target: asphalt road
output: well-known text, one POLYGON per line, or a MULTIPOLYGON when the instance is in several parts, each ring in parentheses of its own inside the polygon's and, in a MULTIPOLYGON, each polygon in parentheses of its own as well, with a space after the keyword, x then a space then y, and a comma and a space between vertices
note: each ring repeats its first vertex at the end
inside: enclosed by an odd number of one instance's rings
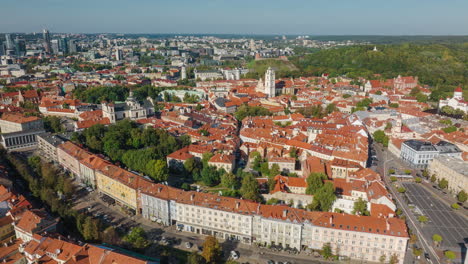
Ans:
MULTIPOLYGON (((382 146, 374 144, 372 146, 376 153, 377 159, 376 165, 371 168, 373 169, 381 174, 384 181, 387 187, 394 198, 398 206, 403 212, 407 217, 407 221, 408 227, 414 231, 418 238, 419 242, 418 241, 419 246, 423 248, 424 252, 428 253, 432 259, 432 263, 437 264, 441 264, 440 259, 432 246, 431 240, 427 240, 423 234, 420 224, 409 208, 407 204, 393 186, 390 182, 389 177, 385 171, 391 168, 400 169, 404 169, 401 163, 396 159, 389 154, 382 150, 382 146)), ((405 258, 405 263, 413 263, 414 259, 410 251, 408 251, 405 258)))
POLYGON ((426 239, 431 240, 433 234, 439 234, 444 238, 440 246, 444 248, 449 248, 456 251, 460 251, 460 243, 464 243, 465 240, 468 240, 468 221, 463 217, 455 212, 444 203, 434 196, 421 185, 414 183, 407 182, 402 184, 407 190, 406 195, 411 203, 421 210, 423 214, 429 218, 429 222, 421 226, 426 239))

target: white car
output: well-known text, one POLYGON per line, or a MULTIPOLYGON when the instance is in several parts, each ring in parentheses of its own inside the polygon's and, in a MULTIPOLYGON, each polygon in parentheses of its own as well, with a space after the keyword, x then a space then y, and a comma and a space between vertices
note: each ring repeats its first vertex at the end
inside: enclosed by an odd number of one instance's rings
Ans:
POLYGON ((232 259, 237 260, 239 258, 239 254, 235 251, 231 251, 230 254, 232 259))
POLYGON ((190 242, 186 242, 185 245, 186 248, 188 249, 192 248, 192 243, 190 242))

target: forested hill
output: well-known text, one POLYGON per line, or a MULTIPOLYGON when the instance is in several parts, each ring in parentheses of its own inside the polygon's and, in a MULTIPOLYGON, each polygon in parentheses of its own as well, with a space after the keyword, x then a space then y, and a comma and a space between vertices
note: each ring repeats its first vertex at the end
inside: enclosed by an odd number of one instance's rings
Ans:
POLYGON ((380 74, 384 78, 391 78, 401 75, 407 75, 418 76, 421 83, 432 86, 441 92, 440 96, 444 96, 448 92, 452 93, 455 86, 461 85, 465 91, 468 90, 468 43, 444 45, 437 44, 423 45, 405 43, 397 45, 377 45, 378 51, 373 51, 373 46, 357 46, 338 48, 325 50, 299 57, 291 58, 291 61, 306 75, 319 75, 323 73, 328 73, 332 76, 345 74, 349 77, 354 78, 361 76, 369 78, 376 78, 373 74, 380 74))

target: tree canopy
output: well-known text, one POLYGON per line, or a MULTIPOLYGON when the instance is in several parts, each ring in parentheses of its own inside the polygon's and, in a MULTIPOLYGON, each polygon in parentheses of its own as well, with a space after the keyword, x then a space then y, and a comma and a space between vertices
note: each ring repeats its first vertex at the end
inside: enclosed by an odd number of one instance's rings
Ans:
POLYGON ((393 45, 382 45, 377 47, 379 51, 372 51, 373 46, 367 46, 363 45, 322 50, 318 52, 299 57, 291 58, 291 60, 300 70, 303 75, 309 75, 319 76, 324 73, 329 73, 331 77, 342 75, 352 78, 364 77, 369 79, 384 78, 393 78, 399 75, 406 76, 418 76, 421 83, 435 87, 434 91, 437 91, 437 95, 431 96, 432 101, 452 95, 454 88, 459 85, 463 87, 468 87, 467 71, 468 67, 468 46, 465 44, 431 44, 427 45, 404 43, 393 45), (374 74, 380 74, 378 77, 374 74))
POLYGON ((137 171, 148 175, 157 181, 166 181, 168 172, 165 160, 167 155, 187 145, 191 142, 182 137, 176 138, 163 129, 144 128, 138 127, 136 123, 128 120, 122 120, 107 127, 98 124, 84 130, 82 134, 77 134, 74 140, 89 147, 92 151, 105 154, 114 161, 121 162, 131 170, 137 171))
POLYGON ((207 236, 209 237, 206 237, 204 242, 203 245, 203 250, 201 254, 207 263, 216 263, 220 260, 221 254, 221 247, 219 243, 216 238, 212 236, 207 236))
POLYGON ((240 190, 240 192, 243 198, 255 201, 261 201, 261 196, 260 198, 258 183, 251 173, 246 173, 243 178, 242 180, 242 184, 240 190))
POLYGON ((237 110, 234 115, 235 116, 237 120, 242 121, 245 117, 250 116, 270 116, 271 112, 267 109, 263 107, 259 106, 250 106, 246 104, 242 104, 237 110))

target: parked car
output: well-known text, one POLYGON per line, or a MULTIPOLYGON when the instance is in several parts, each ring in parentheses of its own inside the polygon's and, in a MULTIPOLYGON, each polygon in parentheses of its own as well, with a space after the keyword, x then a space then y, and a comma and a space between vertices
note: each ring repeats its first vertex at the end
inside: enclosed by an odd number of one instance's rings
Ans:
POLYGON ((430 260, 431 262, 430 257, 428 253, 424 253, 424 258, 425 256, 426 261, 430 262, 430 260))
POLYGON ((189 249, 192 247, 192 243, 190 242, 186 242, 185 245, 186 248, 189 249))
POLYGON ((230 255, 232 259, 236 260, 240 257, 239 256, 238 252, 237 252, 233 250, 233 251, 230 252, 230 255))

